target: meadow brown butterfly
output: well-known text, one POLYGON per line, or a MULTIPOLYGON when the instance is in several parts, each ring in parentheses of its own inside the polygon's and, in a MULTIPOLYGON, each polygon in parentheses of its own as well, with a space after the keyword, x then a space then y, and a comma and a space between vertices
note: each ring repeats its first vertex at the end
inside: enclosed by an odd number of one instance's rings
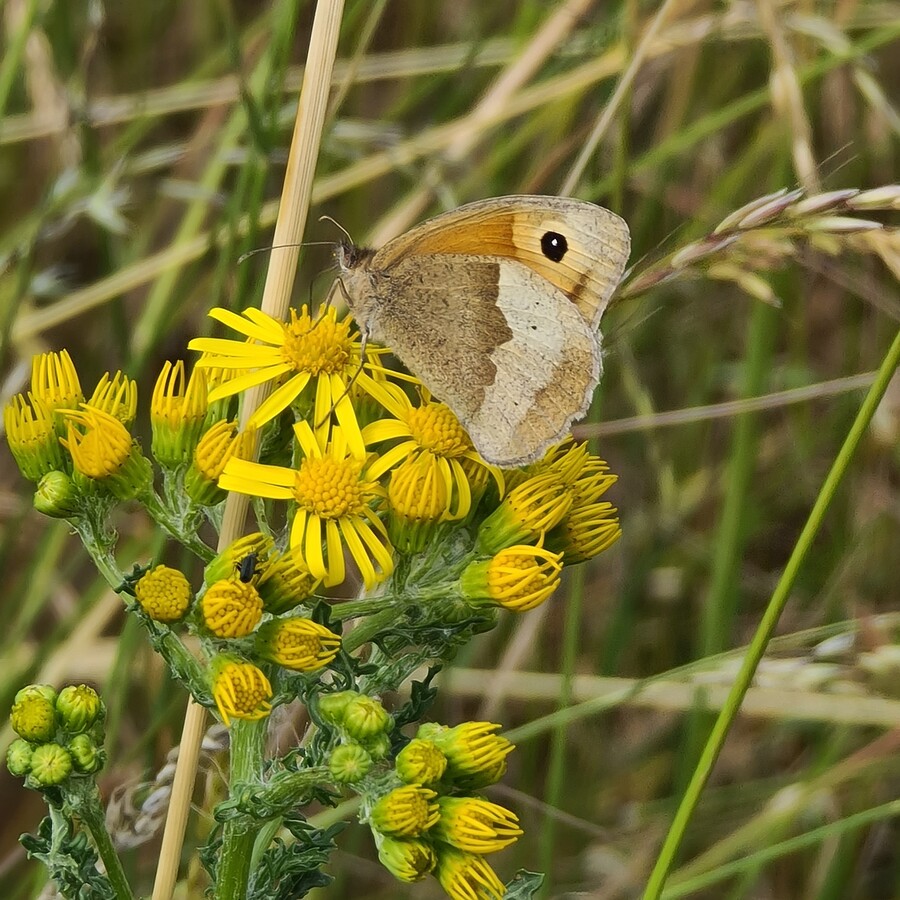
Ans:
POLYGON ((483 459, 508 468, 531 462, 568 433, 571 423, 585 414, 601 373, 599 320, 623 274, 631 248, 628 227, 620 217, 597 205, 569 198, 520 195, 481 200, 432 218, 374 251, 343 242, 336 253, 349 308, 366 336, 386 344, 438 399, 444 401, 461 421, 483 459))

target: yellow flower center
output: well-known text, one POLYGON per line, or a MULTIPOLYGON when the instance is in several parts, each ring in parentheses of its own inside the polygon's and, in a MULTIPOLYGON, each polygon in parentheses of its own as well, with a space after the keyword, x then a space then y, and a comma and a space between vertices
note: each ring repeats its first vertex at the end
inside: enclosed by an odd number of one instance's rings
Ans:
POLYGON ((407 422, 413 440, 421 447, 431 451, 437 455, 447 457, 460 457, 473 448, 472 443, 462 426, 448 407, 442 403, 430 402, 408 411, 407 422))
POLYGON ((339 373, 343 371, 351 357, 353 343, 349 335, 350 324, 348 320, 337 322, 332 314, 312 318, 304 306, 299 316, 295 310, 291 310, 291 322, 284 325, 284 339, 281 350, 284 360, 297 371, 303 371, 314 375, 339 373))
POLYGON ((362 461, 349 458, 341 460, 326 456, 321 458, 310 457, 304 460, 296 474, 293 491, 296 502, 310 512, 322 518, 333 519, 362 514, 373 485, 361 480, 362 461))
POLYGON ((219 667, 214 678, 213 695, 219 711, 226 726, 230 725, 230 718, 249 720, 256 720, 267 716, 271 710, 272 688, 264 673, 253 664, 240 662, 228 662, 219 667))
POLYGON ((211 632, 220 638, 239 638, 250 634, 262 618, 263 606, 261 598, 254 585, 236 579, 220 580, 208 588, 201 602, 201 607, 204 623, 211 632))
POLYGON ((190 585, 183 573, 163 565, 159 565, 144 575, 135 586, 135 594, 139 604, 151 619, 159 622, 170 623, 180 620, 184 615, 189 607, 193 597, 190 585))
POLYGON ((383 834, 405 837, 419 837, 435 824, 439 817, 439 809, 434 801, 437 796, 435 792, 418 785, 408 785, 394 790, 379 800, 372 809, 371 824, 383 834))

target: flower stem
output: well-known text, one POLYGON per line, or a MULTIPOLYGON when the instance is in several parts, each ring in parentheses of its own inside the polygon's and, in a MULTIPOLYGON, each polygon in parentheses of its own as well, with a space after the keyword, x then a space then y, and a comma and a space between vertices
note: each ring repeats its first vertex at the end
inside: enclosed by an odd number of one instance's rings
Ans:
POLYGON ((825 515, 865 431, 871 421, 893 375, 900 364, 900 331, 898 331, 884 359, 875 379, 828 474, 769 603, 738 674, 712 730, 682 799, 645 889, 643 900, 658 900, 693 813, 760 661, 789 597, 800 568, 824 519, 825 515))
POLYGON ((98 853, 106 869, 106 875, 115 892, 117 900, 133 900, 133 894, 106 827, 104 813, 98 789, 93 781, 86 782, 70 795, 69 800, 74 811, 90 833, 98 853))
MULTIPOLYGON (((247 895, 249 875, 255 837, 262 824, 243 817, 226 823, 223 829, 223 840, 218 869, 215 896, 216 900, 243 900, 247 895)), ((257 721, 234 721, 231 728, 231 749, 230 782, 232 794, 242 784, 260 782, 263 762, 267 719, 257 721)))

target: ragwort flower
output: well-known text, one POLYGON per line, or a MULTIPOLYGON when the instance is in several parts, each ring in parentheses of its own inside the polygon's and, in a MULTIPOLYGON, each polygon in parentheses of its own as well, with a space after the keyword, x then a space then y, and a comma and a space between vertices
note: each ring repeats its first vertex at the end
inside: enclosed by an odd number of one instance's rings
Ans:
POLYGON ((438 860, 436 875, 443 889, 452 900, 502 900, 506 892, 505 887, 492 868, 482 856, 461 851, 442 843, 438 848, 438 860))
POLYGON ((48 473, 65 471, 67 467, 64 453, 58 439, 57 427, 51 410, 37 396, 17 394, 13 396, 4 408, 4 424, 9 447, 22 474, 31 481, 38 482, 48 473))
POLYGON ((256 666, 232 656, 221 655, 212 660, 212 693, 224 725, 229 726, 232 718, 252 721, 264 718, 271 712, 272 687, 266 675, 256 666))
MULTIPOLYGON (((282 322, 255 308, 246 308, 241 315, 216 307, 209 312, 210 316, 247 337, 247 341, 207 338, 196 338, 189 343, 189 348, 205 352, 198 365, 239 371, 236 376, 210 391, 211 403, 267 382, 287 379, 273 390, 254 412, 246 424, 248 428, 258 428, 298 401, 311 381, 315 379, 315 394, 306 410, 317 424, 328 420, 332 409, 356 456, 364 455, 363 441, 348 389, 361 368, 361 343, 357 334, 351 332, 351 321, 348 316, 338 322, 336 309, 330 306, 313 318, 305 304, 298 313, 292 309, 290 323, 282 322)), ((366 352, 369 359, 381 351, 373 348, 366 352)))
POLYGON ((517 612, 524 612, 535 608, 551 596, 559 586, 563 555, 539 546, 525 545, 515 545, 501 551, 489 560, 479 560, 469 564, 460 578, 461 592, 473 606, 498 606, 517 612))
POLYGON ((472 853, 485 854, 496 852, 514 843, 523 832, 518 824, 518 819, 512 812, 497 804, 477 797, 443 797, 438 800, 440 818, 430 835, 437 840, 450 844, 458 849, 472 853))
POLYGON ((327 444, 315 435, 307 422, 299 422, 293 428, 305 457, 297 469, 293 469, 234 459, 229 461, 219 482, 220 488, 263 498, 292 501, 296 504, 290 538, 291 549, 300 555, 314 577, 323 579, 326 586, 338 585, 345 579, 344 545, 349 550, 360 569, 367 590, 393 572, 393 560, 385 527, 372 507, 386 492, 366 473, 364 460, 352 455, 348 440, 342 428, 335 427, 327 444))
POLYGON ((152 396, 150 410, 153 455, 163 465, 173 466, 189 462, 205 428, 208 405, 207 400, 207 377, 205 371, 196 367, 186 380, 184 362, 179 360, 174 364, 166 361, 158 378, 152 396))
MULTIPOLYGON (((504 477, 499 469, 486 463, 477 453, 468 435, 451 410, 445 404, 432 400, 428 391, 421 387, 421 403, 417 406, 412 403, 403 389, 397 385, 369 380, 369 392, 393 415, 394 419, 381 419, 366 426, 363 433, 367 444, 395 440, 399 442, 383 453, 371 468, 372 477, 378 477, 408 457, 423 457, 433 462, 445 485, 447 499, 444 516, 449 519, 461 519, 467 516, 473 504, 473 491, 464 461, 468 463, 468 468, 479 467, 490 472, 497 482, 502 494, 504 477)), ((485 483, 479 478, 479 487, 485 483)))
POLYGON ((101 483, 109 489, 112 494, 120 499, 131 499, 148 487, 152 480, 152 469, 123 423, 116 416, 82 403, 81 410, 69 410, 64 413, 67 426, 67 437, 59 439, 71 456, 75 471, 95 482, 101 483))
POLYGON ((40 354, 33 357, 30 387, 32 395, 39 400, 50 415, 57 409, 75 409, 85 400, 75 367, 67 350, 62 350, 58 354, 53 352, 40 354))

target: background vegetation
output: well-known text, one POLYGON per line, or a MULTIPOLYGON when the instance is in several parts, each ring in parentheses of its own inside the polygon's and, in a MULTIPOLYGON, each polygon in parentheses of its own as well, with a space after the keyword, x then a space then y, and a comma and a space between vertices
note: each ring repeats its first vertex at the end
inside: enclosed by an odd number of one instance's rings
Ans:
MULTIPOLYGON (((539 611, 504 621, 449 672, 435 717, 447 723, 485 717, 502 721, 520 746, 497 798, 520 814, 527 835, 496 866, 506 878, 519 866, 548 871, 550 896, 630 897, 641 890, 735 666, 735 651, 749 640, 872 377, 897 329, 900 244, 896 231, 822 238, 801 223, 788 234, 770 234, 742 255, 722 249, 723 270, 704 267, 619 302, 604 319, 606 369, 589 434, 620 477, 611 497, 620 508, 625 536, 539 611)), ((313 214, 330 214, 360 241, 380 242, 430 213, 476 198, 515 192, 566 192, 609 205, 631 223, 635 272, 709 233, 732 210, 779 188, 874 188, 897 180, 900 6, 871 0, 647 3, 525 0, 348 0, 313 214)), ((68 347, 86 384, 116 367, 139 379, 146 400, 163 359, 182 357, 188 337, 209 331, 206 309, 257 303, 267 258, 240 254, 269 244, 313 5, 296 0, 120 3, 7 0, 0 7, 0 339, 3 399, 24 387, 32 353, 68 347)), ((890 652, 898 633, 900 386, 894 381, 809 554, 769 652, 691 825, 668 896, 889 898, 900 895, 896 796, 900 781, 900 661, 890 652)), ((122 838, 161 826, 163 811, 136 821, 137 783, 158 773, 178 738, 185 702, 62 525, 39 518, 7 452, 0 454, 0 611, 0 710, 25 681, 97 684, 110 707, 108 790, 122 838)), ((41 803, 0 772, 0 894, 13 899, 38 896, 44 873, 24 859, 15 839, 42 816, 41 803)), ((435 897, 436 885, 402 887, 377 865, 364 830, 349 828, 330 867, 337 881, 318 897, 435 897)), ((301 267, 296 300, 324 295, 328 249, 311 248, 301 267)), ((136 516, 118 522, 136 562, 161 553, 147 522, 136 516)), ((127 857, 135 882, 151 883, 157 845, 152 838, 127 857)), ((200 804, 220 792, 220 760, 211 752, 200 804)), ((332 224, 311 224, 309 240, 334 240, 332 224)), ((295 741, 295 722, 280 721, 278 740, 295 741)), ((192 820, 192 842, 208 827, 202 814, 192 820)), ((896 214, 871 216, 896 226, 896 214)))

